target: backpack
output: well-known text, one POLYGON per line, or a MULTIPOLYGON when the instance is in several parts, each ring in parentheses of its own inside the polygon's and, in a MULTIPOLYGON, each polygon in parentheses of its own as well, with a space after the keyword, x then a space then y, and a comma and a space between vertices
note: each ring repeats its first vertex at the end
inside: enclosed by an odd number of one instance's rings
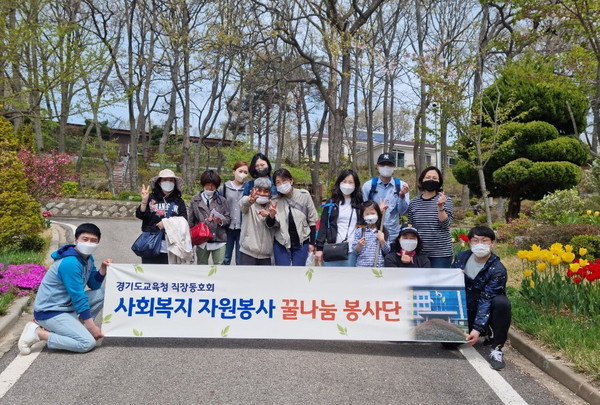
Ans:
MULTIPOLYGON (((373 198, 376 193, 377 182, 379 178, 377 177, 373 177, 371 183, 371 187, 370 191, 368 195, 368 200, 373 200, 373 198)), ((401 190, 401 183, 399 179, 397 178, 393 178, 395 184, 395 188, 396 188, 395 194, 399 195, 401 190)))

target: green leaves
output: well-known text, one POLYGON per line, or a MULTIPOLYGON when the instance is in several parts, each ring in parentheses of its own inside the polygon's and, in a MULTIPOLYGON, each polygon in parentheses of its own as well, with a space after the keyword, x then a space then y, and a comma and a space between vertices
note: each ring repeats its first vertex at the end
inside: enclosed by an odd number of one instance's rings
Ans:
POLYGON ((102 323, 106 324, 110 323, 110 319, 111 319, 113 314, 109 314, 105 316, 102 319, 102 323))
POLYGON ((310 268, 306 271, 306 273, 305 274, 308 279, 309 283, 312 279, 313 273, 314 273, 314 269, 310 268))
POLYGON ((383 271, 381 270, 375 269, 377 268, 372 268, 372 271, 375 276, 375 277, 379 278, 383 278, 383 271))
POLYGON ((221 330, 221 337, 225 338, 228 337, 228 333, 230 329, 230 325, 228 325, 228 326, 221 330))
POLYGON ((134 264, 133 267, 134 267, 134 271, 137 275, 137 273, 143 274, 144 272, 141 266, 137 264, 134 264))
POLYGON ((141 331, 139 331, 134 328, 133 327, 133 332, 134 336, 138 337, 142 337, 143 336, 143 332, 141 331))
POLYGON ((216 274, 217 270, 217 266, 215 265, 211 265, 209 268, 208 276, 210 277, 211 276, 215 274, 216 274))
POLYGON ((342 326, 343 325, 337 324, 337 327, 339 334, 346 336, 348 336, 348 332, 347 328, 342 326))

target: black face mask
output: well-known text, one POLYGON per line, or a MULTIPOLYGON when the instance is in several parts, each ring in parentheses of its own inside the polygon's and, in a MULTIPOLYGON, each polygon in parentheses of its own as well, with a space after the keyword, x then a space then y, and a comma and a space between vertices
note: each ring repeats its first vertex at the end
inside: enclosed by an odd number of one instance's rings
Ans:
POLYGON ((259 169, 256 170, 257 175, 260 177, 264 177, 268 176, 269 172, 268 166, 267 168, 259 169))
POLYGON ((432 180, 429 180, 422 182, 423 189, 427 191, 439 191, 440 187, 440 182, 432 180))

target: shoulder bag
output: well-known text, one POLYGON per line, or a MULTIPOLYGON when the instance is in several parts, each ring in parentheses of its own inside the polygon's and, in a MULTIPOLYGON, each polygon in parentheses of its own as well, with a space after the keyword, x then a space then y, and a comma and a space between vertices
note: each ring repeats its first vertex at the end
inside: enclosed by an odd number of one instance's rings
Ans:
MULTIPOLYGON (((160 255, 161 246, 163 238, 164 232, 162 229, 154 232, 145 231, 136 239, 131 248, 132 250, 137 256, 147 258, 156 257, 160 255)), ((168 218, 173 210, 174 203, 172 201, 165 216, 168 218)))
MULTIPOLYGON (((355 209, 352 207, 348 226, 347 231, 345 238, 342 242, 338 243, 325 243, 323 247, 323 261, 327 262, 334 261, 343 261, 348 259, 349 246, 348 239, 349 232, 351 220, 355 209)), ((330 228, 329 217, 328 219, 328 228, 330 228)))

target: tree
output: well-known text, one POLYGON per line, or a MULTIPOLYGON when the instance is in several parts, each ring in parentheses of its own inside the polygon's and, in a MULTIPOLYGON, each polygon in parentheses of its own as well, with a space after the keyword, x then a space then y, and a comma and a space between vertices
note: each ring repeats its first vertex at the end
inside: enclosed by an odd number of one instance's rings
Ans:
POLYGON ((536 56, 528 56, 524 58, 509 64, 503 69, 499 78, 495 81, 494 85, 487 88, 483 93, 482 101, 484 110, 491 112, 495 110, 495 104, 505 105, 511 97, 521 102, 511 111, 508 119, 520 122, 541 121, 547 122, 557 128, 560 134, 579 134, 586 128, 586 116, 589 110, 589 103, 585 93, 580 88, 571 78, 561 76, 554 73, 555 63, 536 56))
MULTIPOLYGON (((506 215, 507 220, 517 217, 520 211, 521 201, 525 199, 538 200, 548 193, 560 189, 570 188, 578 184, 581 178, 581 170, 579 166, 587 160, 588 154, 579 140, 571 136, 561 136, 556 128, 550 124, 539 121, 525 123, 508 123, 500 126, 497 132, 490 128, 482 128, 482 137, 489 145, 494 137, 495 148, 485 153, 488 160, 483 169, 484 179, 491 197, 509 197, 509 206, 506 215)), ((461 159, 452 170, 459 183, 467 184, 474 193, 481 193, 480 181, 476 166, 476 145, 463 138, 457 143, 458 154, 461 159)))

